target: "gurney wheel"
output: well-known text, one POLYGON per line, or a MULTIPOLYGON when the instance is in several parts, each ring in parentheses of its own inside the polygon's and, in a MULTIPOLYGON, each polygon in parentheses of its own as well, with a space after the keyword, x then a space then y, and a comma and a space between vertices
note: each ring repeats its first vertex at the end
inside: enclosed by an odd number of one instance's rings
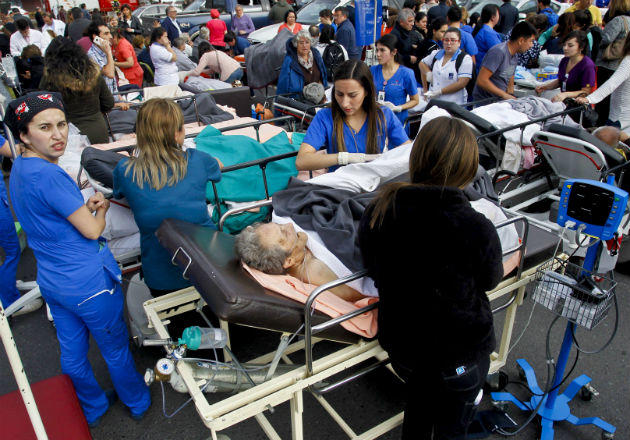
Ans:
POLYGON ((509 402, 507 401, 493 401, 492 404, 493 407, 498 410, 505 413, 508 411, 509 402))
POLYGON ((509 380, 508 376, 505 372, 499 371, 492 374, 489 374, 486 379, 486 384, 490 391, 495 392, 503 390, 506 386, 509 380))
POLYGON ((593 396, 593 392, 584 386, 580 388, 580 396, 581 400, 586 401, 588 401, 592 400, 593 396))

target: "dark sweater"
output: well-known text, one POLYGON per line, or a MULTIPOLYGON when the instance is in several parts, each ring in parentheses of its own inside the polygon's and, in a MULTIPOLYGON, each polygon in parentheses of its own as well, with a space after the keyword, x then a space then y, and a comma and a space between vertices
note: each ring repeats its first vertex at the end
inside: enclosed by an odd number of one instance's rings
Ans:
POLYGON ((456 367, 469 362, 475 362, 491 353, 496 344, 491 309, 485 292, 495 287, 503 276, 501 245, 495 229, 491 222, 472 208, 461 189, 449 188, 407 186, 399 190, 395 199, 395 207, 389 207, 382 225, 369 228, 373 206, 367 209, 362 219, 359 231, 359 239, 364 262, 379 291, 380 300, 378 309, 379 341, 394 362, 414 367, 419 356, 424 358, 424 368, 456 367))

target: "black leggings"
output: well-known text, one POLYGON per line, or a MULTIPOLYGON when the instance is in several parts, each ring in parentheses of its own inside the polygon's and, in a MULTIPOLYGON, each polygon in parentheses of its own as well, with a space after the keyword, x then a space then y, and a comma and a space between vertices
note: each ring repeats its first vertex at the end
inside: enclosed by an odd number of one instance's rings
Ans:
POLYGON ((399 364, 392 363, 396 371, 405 381, 407 385, 407 399, 403 427, 403 440, 462 440, 466 438, 468 427, 474 416, 476 407, 474 403, 486 379, 491 359, 487 357, 477 363, 465 364, 458 369, 431 369, 429 365, 423 365, 411 369, 399 364))

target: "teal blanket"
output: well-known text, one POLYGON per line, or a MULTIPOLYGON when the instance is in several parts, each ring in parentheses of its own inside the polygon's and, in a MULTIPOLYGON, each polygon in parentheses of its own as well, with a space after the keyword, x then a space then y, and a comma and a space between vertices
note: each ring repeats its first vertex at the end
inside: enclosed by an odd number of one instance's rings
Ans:
MULTIPOLYGON (((228 166, 298 150, 305 134, 297 133, 292 134, 293 143, 290 142, 285 132, 280 133, 264 143, 260 143, 246 136, 236 135, 224 135, 216 128, 208 126, 196 137, 195 141, 198 149, 210 154, 221 161, 224 166, 228 166)), ((223 174, 220 182, 216 184, 219 201, 215 200, 212 184, 208 184, 206 191, 206 198, 216 206, 220 206, 222 214, 226 212, 228 208, 225 201, 244 202, 266 199, 261 167, 255 166, 223 174)), ((290 177, 297 176, 298 171, 295 166, 295 157, 269 163, 266 168, 266 173, 269 194, 273 195, 276 191, 286 188, 290 177)), ((255 222, 264 220, 270 209, 266 207, 257 213, 246 212, 229 217, 224 225, 224 231, 234 234, 239 232, 245 227, 255 222)), ((213 219, 218 225, 219 217, 216 208, 213 213, 213 219)))

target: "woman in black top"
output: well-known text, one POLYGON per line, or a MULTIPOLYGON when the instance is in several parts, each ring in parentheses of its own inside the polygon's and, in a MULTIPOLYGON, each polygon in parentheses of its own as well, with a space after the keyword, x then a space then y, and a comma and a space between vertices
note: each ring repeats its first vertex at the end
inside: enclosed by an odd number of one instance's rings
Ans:
POLYGON ((407 384, 408 394, 403 427, 403 439, 454 438, 464 437, 474 412, 475 402, 489 369, 489 356, 496 344, 491 311, 486 293, 499 283, 503 275, 501 244, 492 223, 472 208, 462 190, 474 179, 478 164, 478 150, 474 135, 462 121, 441 116, 429 122, 417 136, 410 157, 410 183, 392 183, 385 187, 366 211, 361 221, 359 239, 364 262, 379 291, 379 341, 390 357, 393 366, 407 384))

